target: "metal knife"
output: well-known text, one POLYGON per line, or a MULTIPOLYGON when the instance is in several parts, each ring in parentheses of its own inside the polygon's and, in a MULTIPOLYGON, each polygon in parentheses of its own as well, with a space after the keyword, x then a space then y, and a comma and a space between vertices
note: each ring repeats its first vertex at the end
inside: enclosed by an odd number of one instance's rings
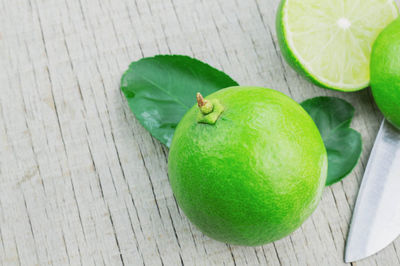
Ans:
POLYGON ((400 130, 397 129, 386 120, 384 120, 380 128, 366 168, 357 199, 353 215, 347 240, 345 255, 345 262, 351 262, 365 258, 381 250, 387 246, 400 235, 400 130))

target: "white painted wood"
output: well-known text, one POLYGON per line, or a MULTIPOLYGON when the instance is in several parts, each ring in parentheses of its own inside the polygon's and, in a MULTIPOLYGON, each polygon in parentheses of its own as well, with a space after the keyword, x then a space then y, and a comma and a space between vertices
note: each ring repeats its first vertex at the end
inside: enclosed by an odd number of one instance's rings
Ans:
MULTIPOLYGON (((342 265, 345 240, 359 184, 382 116, 374 104, 369 90, 347 94, 320 89, 305 81, 289 68, 282 59, 277 43, 274 22, 278 0, 70 0, 0 0, 0 261, 5 265, 216 265, 281 265, 342 265), (271 244, 255 248, 231 246, 209 239, 191 225, 177 206, 168 183, 167 172, 167 149, 154 139, 140 126, 131 113, 119 89, 120 76, 131 62, 145 56, 165 53, 187 54, 205 61, 227 72, 241 84, 265 86, 277 89, 300 101, 317 95, 334 95, 350 101, 357 111, 353 126, 363 134, 364 150, 359 164, 350 176, 342 182, 326 189, 321 203, 317 210, 303 226, 289 237, 271 244)), ((393 244, 377 255, 356 264, 361 265, 400 265, 400 239, 393 244)))

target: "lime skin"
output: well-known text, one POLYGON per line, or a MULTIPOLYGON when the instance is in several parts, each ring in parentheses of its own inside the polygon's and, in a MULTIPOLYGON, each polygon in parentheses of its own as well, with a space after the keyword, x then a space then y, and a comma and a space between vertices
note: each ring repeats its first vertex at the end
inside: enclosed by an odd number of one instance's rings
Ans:
POLYGON ((320 133, 311 118, 301 106, 285 95, 275 90, 256 87, 232 87, 218 91, 205 98, 211 102, 218 101, 225 108, 215 124, 198 123, 200 109, 196 106, 190 109, 178 125, 170 148, 168 170, 170 183, 178 204, 193 224, 210 237, 223 242, 238 245, 257 246, 283 238, 298 228, 311 214, 317 206, 325 184, 327 173, 327 154, 320 133))
POLYGON ((400 19, 397 19, 384 30, 378 37, 373 46, 370 65, 371 73, 371 86, 374 98, 378 106, 388 121, 400 129, 400 19))

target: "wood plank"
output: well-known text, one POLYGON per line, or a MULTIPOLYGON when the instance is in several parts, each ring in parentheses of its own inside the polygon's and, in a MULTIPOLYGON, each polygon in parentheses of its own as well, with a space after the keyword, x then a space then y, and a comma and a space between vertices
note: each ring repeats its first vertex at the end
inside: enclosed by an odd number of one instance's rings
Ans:
MULTIPOLYGON (((54 0, 0 0, 0 177, 0 261, 6 265, 205 265, 342 265, 346 235, 359 184, 382 117, 374 103, 369 90, 348 94, 320 89, 301 78, 282 60, 275 33, 275 15, 278 0, 216 0, 212 1, 178 0, 54 0), (285 239, 260 247, 229 246, 206 237, 193 226, 177 206, 168 182, 167 169, 168 150, 146 132, 132 115, 123 96, 119 90, 119 79, 132 60, 163 53, 186 54, 203 60, 225 71, 241 84, 264 86, 280 90, 298 101, 320 95, 328 95, 344 98, 353 104, 357 110, 353 126, 363 134, 364 149, 360 162, 350 176, 343 181, 325 190, 322 201, 316 212, 294 233, 285 239)), ((355 265, 400 265, 400 239, 382 252, 355 265)))

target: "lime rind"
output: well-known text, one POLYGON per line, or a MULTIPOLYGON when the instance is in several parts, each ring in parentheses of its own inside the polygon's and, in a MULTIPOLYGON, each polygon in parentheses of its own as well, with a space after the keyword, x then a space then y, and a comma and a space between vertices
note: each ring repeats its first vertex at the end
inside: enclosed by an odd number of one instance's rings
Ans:
POLYGON ((399 77, 400 69, 400 18, 399 18, 386 28, 379 36, 373 45, 371 57, 371 88, 376 104, 382 112, 386 119, 400 130, 400 75, 399 77))
POLYGON ((355 1, 351 1, 352 7, 345 1, 331 1, 327 2, 323 0, 283 0, 280 5, 277 16, 277 27, 278 39, 283 55, 292 67, 314 83, 322 87, 348 92, 361 90, 369 85, 369 60, 372 43, 384 27, 389 24, 398 16, 399 12, 394 1, 370 0, 360 8, 355 1), (374 18, 368 17, 368 12, 374 12, 374 18), (341 12, 335 12, 338 8, 341 12))

